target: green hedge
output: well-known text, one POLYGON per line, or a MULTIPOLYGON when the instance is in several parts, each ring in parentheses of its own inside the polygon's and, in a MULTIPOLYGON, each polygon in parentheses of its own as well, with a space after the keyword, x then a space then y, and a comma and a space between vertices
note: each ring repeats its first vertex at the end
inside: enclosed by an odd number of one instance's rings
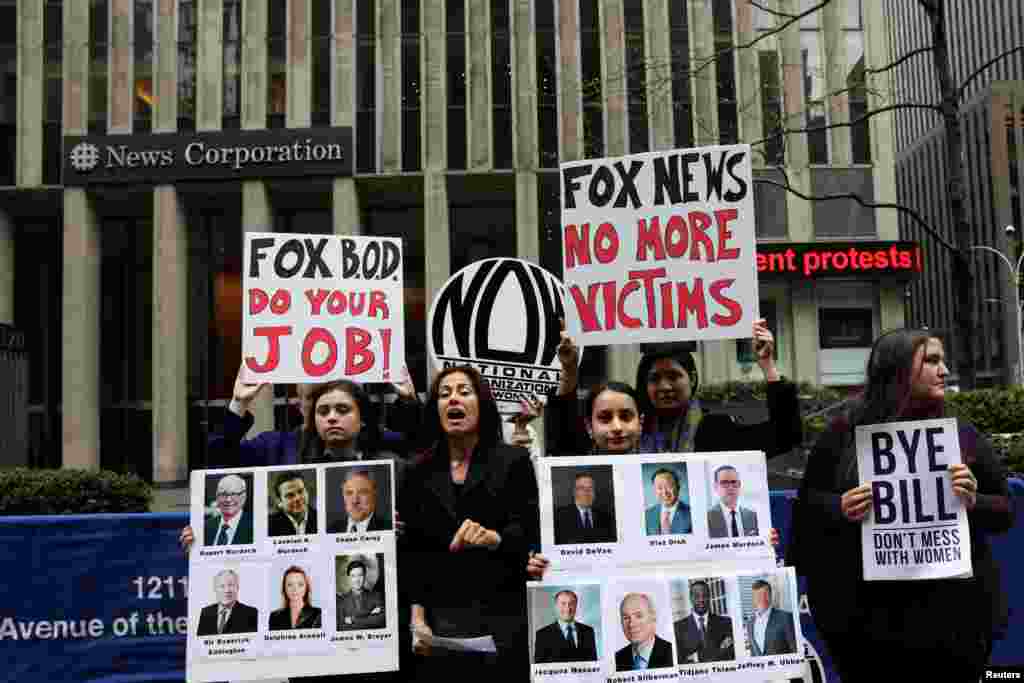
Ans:
POLYGON ((1005 388, 982 389, 966 392, 947 394, 946 402, 948 414, 967 420, 983 433, 996 434, 1024 432, 1024 388, 1017 386, 1005 388))
POLYGON ((152 497, 152 489, 148 483, 134 475, 123 475, 107 471, 93 471, 74 469, 61 469, 57 470, 16 468, 0 471, 0 515, 31 515, 148 512, 152 497))

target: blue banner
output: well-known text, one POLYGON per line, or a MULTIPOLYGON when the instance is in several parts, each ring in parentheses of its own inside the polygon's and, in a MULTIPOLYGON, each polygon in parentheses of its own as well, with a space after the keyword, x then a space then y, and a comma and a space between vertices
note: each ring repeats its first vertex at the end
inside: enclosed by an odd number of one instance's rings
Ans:
MULTIPOLYGON (((24 517, 0 518, 0 573, 6 585, 0 612, 0 681, 73 681, 77 683, 140 683, 144 681, 185 681, 187 563, 176 539, 188 519, 185 513, 155 514, 24 517)), ((1018 524, 1006 535, 994 538, 993 549, 1002 570, 1003 584, 1012 611, 1006 639, 997 642, 991 659, 994 665, 1020 665, 1024 657, 1024 587, 1017 578, 1024 573, 1024 481, 1010 481, 1017 503, 1018 524)), ((815 683, 838 681, 812 621, 806 597, 801 586, 801 613, 815 683)), ((772 493, 772 519, 786 542, 793 492, 772 493)))

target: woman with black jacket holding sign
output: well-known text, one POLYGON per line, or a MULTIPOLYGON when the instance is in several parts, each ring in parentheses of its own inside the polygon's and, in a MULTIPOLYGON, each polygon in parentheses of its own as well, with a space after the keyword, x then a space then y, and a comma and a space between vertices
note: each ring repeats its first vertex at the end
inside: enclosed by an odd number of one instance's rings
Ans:
POLYGON ((861 522, 872 512, 872 486, 860 485, 854 431, 857 426, 943 417, 947 369, 942 342, 926 330, 899 329, 881 336, 874 344, 867 365, 865 390, 848 414, 834 421, 813 447, 793 514, 793 529, 786 559, 807 579, 811 613, 844 683, 878 680, 885 667, 874 654, 899 661, 902 669, 913 670, 915 680, 977 682, 988 658, 993 633, 1004 622, 1006 605, 1000 586, 999 572, 986 541, 988 534, 1006 532, 1013 524, 1014 516, 1003 469, 987 440, 970 424, 959 422, 959 440, 963 464, 948 467, 954 493, 968 510, 973 577, 962 579, 899 581, 863 581, 862 552, 872 552, 861 544, 861 522))

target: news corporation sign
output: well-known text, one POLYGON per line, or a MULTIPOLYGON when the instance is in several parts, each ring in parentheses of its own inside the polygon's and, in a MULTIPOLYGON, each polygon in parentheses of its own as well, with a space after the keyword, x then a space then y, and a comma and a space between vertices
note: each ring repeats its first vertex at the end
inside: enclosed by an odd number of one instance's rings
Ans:
POLYGON ((63 182, 64 186, 83 186, 97 184, 147 183, 157 184, 193 180, 226 180, 248 178, 327 176, 351 176, 353 168, 351 127, 287 129, 92 136, 68 136, 64 137, 63 182))

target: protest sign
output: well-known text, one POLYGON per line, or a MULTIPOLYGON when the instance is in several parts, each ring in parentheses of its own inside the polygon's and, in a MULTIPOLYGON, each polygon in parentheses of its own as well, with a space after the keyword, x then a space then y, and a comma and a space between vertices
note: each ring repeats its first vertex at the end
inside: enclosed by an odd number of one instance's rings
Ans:
POLYGON ((563 573, 551 582, 528 584, 528 608, 533 681, 567 683, 699 680, 704 681, 759 681, 803 675, 805 662, 795 570, 771 567, 755 571, 697 572, 682 566, 675 568, 594 575, 563 573))
POLYGON ((428 351, 432 365, 437 370, 456 365, 470 365, 479 370, 488 383, 503 413, 519 411, 519 400, 535 395, 543 396, 558 385, 562 369, 556 353, 560 338, 560 320, 566 316, 563 305, 564 287, 556 276, 536 265, 520 259, 492 258, 470 264, 453 275, 441 288, 432 303, 428 318, 428 351))
POLYGON ((656 152, 561 163, 562 230, 568 330, 576 342, 589 345, 690 340, 713 340, 748 337, 758 314, 755 225, 750 149, 746 144, 656 152))
POLYGON ((308 466, 195 471, 191 480, 191 523, 196 540, 189 559, 189 601, 187 665, 190 682, 390 671, 398 669, 398 619, 396 550, 392 460, 308 466))
POLYGON ((701 561, 729 567, 773 566, 773 552, 769 543, 771 525, 766 461, 762 452, 735 452, 703 454, 646 454, 545 458, 538 463, 542 549, 556 571, 701 561))
POLYGON ((961 502, 953 493, 949 465, 961 463, 958 428, 955 418, 861 426, 855 430, 860 483, 872 485, 872 501, 870 513, 861 524, 864 580, 905 580, 944 578, 970 575, 972 571, 969 528, 966 511, 961 502))
POLYGON ((247 382, 320 382, 347 377, 362 382, 391 381, 404 365, 403 257, 401 243, 398 238, 262 233, 245 234, 243 270, 243 364, 247 382))

